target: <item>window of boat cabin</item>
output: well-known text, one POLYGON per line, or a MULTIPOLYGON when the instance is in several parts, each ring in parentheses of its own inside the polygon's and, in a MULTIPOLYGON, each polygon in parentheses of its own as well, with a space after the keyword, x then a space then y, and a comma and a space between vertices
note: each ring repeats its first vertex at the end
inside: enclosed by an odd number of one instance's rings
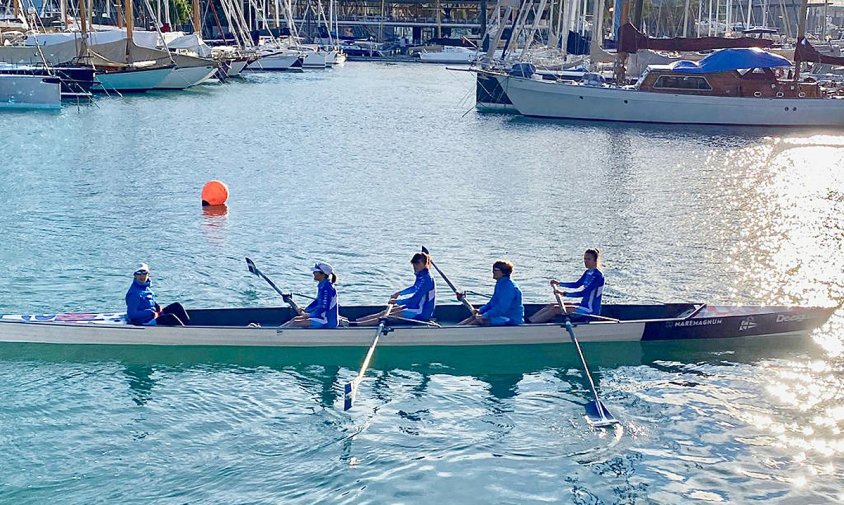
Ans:
POLYGON ((711 90, 711 87, 705 77, 695 76, 663 75, 657 79, 653 86, 654 88, 669 89, 696 90, 711 90))

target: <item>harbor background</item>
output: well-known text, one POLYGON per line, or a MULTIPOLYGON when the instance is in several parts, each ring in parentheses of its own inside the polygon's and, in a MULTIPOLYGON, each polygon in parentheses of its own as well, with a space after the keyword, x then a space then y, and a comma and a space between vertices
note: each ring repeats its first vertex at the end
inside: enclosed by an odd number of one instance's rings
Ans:
MULTIPOLYGON (((409 258, 423 244, 459 287, 489 293, 492 260, 508 257, 528 301, 550 301, 549 278, 575 279, 582 271, 582 250, 597 245, 604 253, 605 302, 663 302, 840 304, 844 297, 844 138, 836 131, 624 125, 537 120, 474 112, 474 75, 423 65, 352 63, 323 73, 250 75, 242 81, 172 93, 95 99, 94 104, 50 113, 3 114, 0 230, 0 309, 1 313, 120 310, 136 263, 149 262, 159 299, 198 307, 281 305, 276 294, 245 270, 248 255, 281 286, 311 294, 310 265, 326 260, 338 270, 341 304, 378 304, 412 280, 409 258), (200 208, 199 189, 209 178, 227 181, 232 194, 226 214, 200 208)), ((410 357, 394 367, 379 365, 378 354, 351 415, 337 409, 339 389, 357 363, 294 365, 277 353, 243 355, 237 350, 210 353, 41 349, 38 345, 0 348, 1 424, 0 500, 9 503, 202 503, 426 502, 463 503, 694 503, 730 502, 831 503, 840 501, 844 449, 841 381, 844 313, 840 312, 806 343, 695 345, 586 346, 586 350, 623 432, 592 433, 581 417, 587 389, 568 348, 538 356, 459 356, 440 364, 410 357)), ((450 298, 446 285, 439 283, 441 304, 450 298)))

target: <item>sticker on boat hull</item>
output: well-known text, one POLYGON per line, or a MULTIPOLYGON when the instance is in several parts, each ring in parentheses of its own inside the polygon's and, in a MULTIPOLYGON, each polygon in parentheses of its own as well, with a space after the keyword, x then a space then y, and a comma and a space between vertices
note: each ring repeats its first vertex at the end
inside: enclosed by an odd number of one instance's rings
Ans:
POLYGON ((19 322, 47 322, 70 323, 112 324, 126 324, 126 313, 57 313, 55 314, 34 314, 4 315, 0 316, 0 321, 19 322))

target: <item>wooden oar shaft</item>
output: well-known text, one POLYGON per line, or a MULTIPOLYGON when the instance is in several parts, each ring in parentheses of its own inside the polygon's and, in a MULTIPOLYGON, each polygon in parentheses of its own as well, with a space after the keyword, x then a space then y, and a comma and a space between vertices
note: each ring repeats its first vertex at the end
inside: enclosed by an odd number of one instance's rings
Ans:
POLYGON ((599 396, 586 361, 584 355, 580 346, 569 317, 565 310, 565 308, 560 294, 554 288, 554 294, 560 306, 562 314, 565 320, 565 327, 575 347, 580 359, 600 414, 602 419, 604 418, 603 408, 600 401, 599 396))
POLYGON ((362 381, 368 368, 381 335, 384 333, 386 327, 387 319, 394 306, 395 301, 391 299, 388 303, 385 314, 380 320, 375 336, 369 348, 359 372, 355 378, 346 386, 347 396, 344 400, 344 410, 349 410, 352 406, 356 397, 357 392, 359 385, 362 381))
MULTIPOLYGON (((451 283, 449 279, 435 263, 432 260, 431 263, 446 283, 457 296, 459 292, 455 285, 451 283)), ((465 295, 459 300, 473 315, 475 310, 471 303, 466 300, 465 295)))
MULTIPOLYGON (((446 283, 448 285, 455 295, 458 295, 459 291, 456 286, 452 283, 444 273, 436 264, 432 259, 431 264, 446 283)), ((461 298, 458 298, 464 306, 470 313, 474 315, 475 311, 474 306, 466 300, 465 295, 461 298)), ((426 254, 430 254, 426 247, 422 246, 422 251, 426 254)))
POLYGON ((296 303, 290 295, 286 294, 280 290, 275 283, 258 269, 253 260, 246 258, 248 267, 251 272, 265 280, 283 299, 297 314, 301 312, 301 308, 296 303))

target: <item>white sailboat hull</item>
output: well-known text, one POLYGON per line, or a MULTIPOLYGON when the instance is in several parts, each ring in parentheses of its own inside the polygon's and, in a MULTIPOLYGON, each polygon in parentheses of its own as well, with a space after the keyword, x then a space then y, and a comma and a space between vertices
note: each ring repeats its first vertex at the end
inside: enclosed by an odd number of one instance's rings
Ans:
POLYGON ((20 75, 0 74, 0 109, 59 109, 61 105, 61 85, 58 79, 46 78, 42 76, 20 75))
POLYGON ((206 66, 186 67, 180 67, 174 68, 172 72, 160 82, 156 85, 154 89, 162 89, 179 90, 194 86, 203 82, 215 75, 217 69, 212 65, 204 65, 206 66))
POLYGON ((480 54, 476 49, 472 49, 459 47, 445 47, 442 51, 430 52, 423 52, 419 53, 420 61, 427 63, 452 64, 469 64, 477 60, 480 54))
POLYGON ((653 123, 736 125, 738 126, 844 126, 844 100, 820 98, 773 98, 727 97, 644 92, 636 90, 560 83, 508 76, 500 76, 499 81, 513 105, 522 115, 547 118, 653 123))
POLYGON ((141 92, 153 89, 166 78, 168 77, 173 70, 172 66, 167 68, 139 69, 125 71, 102 73, 97 73, 92 90, 100 91, 141 92))
POLYGON ((246 60, 235 60, 230 63, 226 75, 228 77, 235 77, 239 75, 246 67, 249 62, 246 60))
POLYGON ((277 54, 273 54, 261 57, 248 65, 246 68, 250 70, 265 71, 283 71, 295 69, 300 57, 298 54, 292 53, 281 53, 277 54))
POLYGON ((328 53, 321 51, 317 52, 311 51, 303 51, 299 54, 303 57, 303 68, 325 68, 327 65, 327 57, 328 53))
POLYGON ((335 65, 343 64, 346 60, 346 54, 341 51, 332 50, 327 52, 326 63, 328 66, 335 65))

